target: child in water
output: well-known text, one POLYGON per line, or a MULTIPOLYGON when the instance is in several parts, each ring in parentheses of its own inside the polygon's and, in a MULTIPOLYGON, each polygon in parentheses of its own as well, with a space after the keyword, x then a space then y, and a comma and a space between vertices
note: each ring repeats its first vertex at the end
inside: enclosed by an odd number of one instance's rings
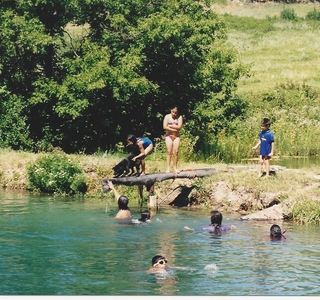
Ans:
POLYGON ((275 224, 273 224, 270 228, 270 239, 273 241, 277 240, 281 240, 282 238, 286 239, 284 235, 283 235, 286 231, 286 229, 283 233, 279 225, 275 224))
MULTIPOLYGON (((225 234, 232 229, 236 229, 236 226, 233 225, 229 226, 222 225, 222 219, 223 219, 222 215, 219 211, 215 210, 211 211, 211 218, 210 216, 211 223, 210 225, 202 227, 197 229, 197 231, 207 231, 212 234, 219 236, 225 234)), ((194 230, 187 226, 183 227, 187 230, 194 230)))

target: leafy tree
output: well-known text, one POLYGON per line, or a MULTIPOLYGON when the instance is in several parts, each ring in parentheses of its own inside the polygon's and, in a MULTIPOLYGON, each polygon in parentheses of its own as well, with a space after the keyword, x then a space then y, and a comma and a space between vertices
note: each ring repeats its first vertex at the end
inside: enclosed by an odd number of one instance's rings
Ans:
MULTIPOLYGON (((101 148, 109 148, 132 131, 138 135, 148 132, 155 137, 162 135, 162 117, 173 103, 179 103, 186 120, 193 120, 195 111, 201 114, 201 108, 196 108, 205 101, 210 109, 215 109, 210 99, 220 95, 220 106, 229 101, 228 107, 232 107, 232 94, 236 87, 236 81, 242 74, 243 68, 234 64, 236 56, 234 52, 226 47, 225 43, 227 30, 224 22, 209 7, 200 2, 187 0, 175 1, 150 2, 141 0, 128 3, 124 1, 80 1, 77 24, 89 24, 90 32, 74 56, 70 52, 63 59, 64 77, 55 89, 46 88, 46 83, 40 84, 34 102, 42 102, 38 99, 48 99, 50 91, 55 90, 55 99, 54 111, 60 121, 63 134, 60 146, 67 151, 83 150, 88 152, 101 148)), ((199 123, 195 122, 195 126, 189 126, 190 131, 197 131, 199 123)), ((199 122, 203 124, 206 117, 200 117, 199 122)), ((49 82, 50 87, 56 83, 49 82)))
POLYGON ((153 138, 163 134, 162 119, 173 103, 180 105, 191 134, 200 136, 199 141, 212 138, 212 134, 227 124, 225 120, 231 116, 241 114, 242 104, 234 95, 237 80, 246 70, 236 63, 236 54, 225 45, 227 30, 225 22, 210 7, 210 1, 172 0, 157 1, 135 0, 131 1, 115 0, 34 0, 29 2, 19 1, 15 7, 4 9, 1 20, 5 34, 0 37, 0 47, 12 46, 5 53, 0 62, 4 68, 12 68, 6 78, 0 78, 5 92, 13 93, 20 101, 21 118, 29 130, 25 134, 25 140, 31 140, 35 148, 46 151, 51 145, 60 147, 67 152, 94 152, 98 149, 109 150, 129 133, 142 134, 148 131, 153 138), (88 30, 75 47, 73 34, 68 31, 67 24, 72 21, 76 24, 87 26, 88 30), (27 31, 28 37, 23 39, 27 31), (20 52, 15 51, 17 45, 20 52))
POLYGON ((7 10, 0 10, 0 23, 1 27, 0 42, 0 85, 1 89, 0 94, 1 99, 0 110, 3 117, 1 121, 1 137, 3 146, 10 146, 14 149, 26 149, 30 150, 31 142, 28 122, 30 115, 28 100, 33 91, 33 83, 37 78, 41 77, 42 69, 41 65, 45 56, 45 47, 51 43, 51 39, 44 33, 42 24, 36 19, 28 19, 23 16, 19 15, 14 11, 9 9, 7 10))

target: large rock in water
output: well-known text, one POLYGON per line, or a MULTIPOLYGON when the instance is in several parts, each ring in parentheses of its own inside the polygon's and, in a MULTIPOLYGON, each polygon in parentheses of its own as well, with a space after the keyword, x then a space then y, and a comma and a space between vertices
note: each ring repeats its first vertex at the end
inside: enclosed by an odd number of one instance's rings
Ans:
POLYGON ((284 215, 282 206, 280 205, 282 204, 276 204, 278 205, 273 205, 273 206, 263 210, 244 216, 241 217, 242 220, 280 220, 284 219, 284 215))

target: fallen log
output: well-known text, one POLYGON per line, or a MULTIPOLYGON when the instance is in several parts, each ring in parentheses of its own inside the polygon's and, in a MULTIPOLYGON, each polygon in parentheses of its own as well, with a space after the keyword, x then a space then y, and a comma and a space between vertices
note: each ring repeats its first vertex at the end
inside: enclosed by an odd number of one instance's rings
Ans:
POLYGON ((108 181, 112 181, 113 184, 125 185, 130 186, 136 185, 145 186, 152 186, 156 182, 160 182, 171 179, 182 178, 192 179, 197 178, 208 176, 214 174, 218 172, 215 168, 205 168, 203 169, 187 170, 183 170, 178 173, 172 173, 174 172, 167 173, 167 172, 151 174, 147 174, 142 176, 137 177, 133 176, 127 176, 115 178, 105 179, 101 180, 102 188, 103 192, 108 192, 110 188, 109 189, 108 181))

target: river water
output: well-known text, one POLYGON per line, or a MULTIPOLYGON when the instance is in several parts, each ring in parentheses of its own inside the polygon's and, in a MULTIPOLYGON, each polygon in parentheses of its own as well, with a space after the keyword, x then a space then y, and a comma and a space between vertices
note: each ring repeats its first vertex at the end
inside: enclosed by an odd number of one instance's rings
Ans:
MULTIPOLYGON (((209 224, 209 211, 200 209, 160 207, 149 224, 118 224, 114 218, 117 210, 116 203, 108 203, 103 200, 74 200, 44 196, 37 196, 26 193, 0 191, 0 295, 136 295, 148 296, 153 295, 206 296, 210 295, 243 296, 277 296, 320 295, 320 235, 318 227, 301 225, 283 221, 278 223, 283 229, 287 229, 286 240, 274 242, 269 239, 268 234, 272 221, 241 221, 238 215, 224 215, 223 224, 234 225, 238 228, 223 236, 216 237, 204 232, 185 231, 184 226, 195 228, 209 224), (165 256, 171 269, 160 278, 146 272, 151 267, 151 258, 159 253, 165 256)), ((141 215, 138 207, 130 206, 135 219, 141 215)))

